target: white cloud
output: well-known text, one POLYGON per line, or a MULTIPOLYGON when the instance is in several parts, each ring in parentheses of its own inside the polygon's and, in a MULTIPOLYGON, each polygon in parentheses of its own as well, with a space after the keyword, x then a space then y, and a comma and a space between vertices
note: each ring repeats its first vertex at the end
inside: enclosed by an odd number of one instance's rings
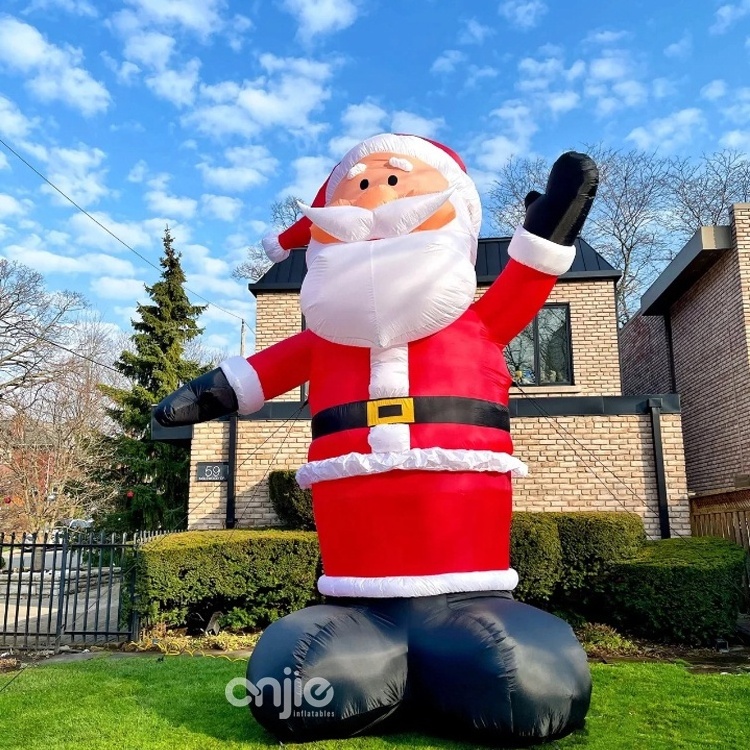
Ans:
POLYGON ((710 82, 701 88, 700 94, 702 98, 712 101, 719 99, 726 95, 727 91, 727 85, 725 81, 721 79, 715 79, 710 82))
POLYGON ((542 17, 548 10, 546 3, 541 0, 506 0, 500 4, 499 13, 513 26, 523 30, 528 30, 535 27, 540 21, 542 17))
POLYGON ((33 121, 24 116, 13 101, 0 95, 0 134, 12 139, 21 139, 26 137, 35 125, 33 121))
POLYGON ((143 281, 135 278, 117 278, 109 276, 101 276, 92 280, 90 284, 91 290, 100 298, 107 300, 137 300, 146 296, 146 294, 143 281))
POLYGON ((546 98, 549 109, 556 115, 563 114, 576 108, 580 102, 580 97, 578 93, 571 90, 556 92, 550 92, 546 98))
POLYGON ((348 150, 364 139, 383 131, 387 112, 373 101, 367 100, 359 104, 348 105, 341 118, 343 129, 342 133, 329 141, 329 148, 331 155, 338 159, 342 157, 348 150))
POLYGON ((601 30, 588 33, 584 41, 588 43, 603 45, 611 44, 619 41, 623 39, 629 34, 625 31, 601 30))
POLYGON ((626 139, 633 142, 637 147, 643 150, 648 150, 658 147, 660 151, 669 151, 690 143, 696 131, 703 129, 705 120, 701 110, 694 108, 686 108, 663 118, 654 119, 644 126, 638 127, 632 130, 626 139))
POLYGON ((407 111, 397 111, 393 113, 391 124, 391 130, 394 132, 412 134, 430 138, 436 135, 445 125, 445 120, 441 117, 429 119, 407 111))
POLYGON ((660 99, 677 94, 677 87, 674 82, 664 77, 654 79, 652 82, 651 89, 654 98, 660 99))
POLYGON ((58 9, 76 15, 94 18, 98 15, 97 11, 93 4, 85 0, 33 0, 26 10, 27 13, 43 10, 58 9))
POLYGON ((498 70, 490 66, 480 66, 472 64, 468 66, 465 82, 467 87, 472 87, 480 83, 483 78, 493 78, 500 74, 498 70))
POLYGON ((692 51, 692 35, 686 31, 680 39, 680 40, 667 46, 664 50, 665 56, 678 59, 685 59, 689 57, 692 51))
POLYGON ((233 222, 237 219, 244 205, 240 199, 231 197, 211 194, 203 194, 201 197, 201 204, 203 213, 208 216, 224 221, 233 222))
POLYGON ((430 72, 437 74, 449 74, 455 71, 458 65, 466 60, 466 55, 462 52, 457 50, 447 49, 431 64, 430 72))
POLYGON ((723 134, 718 143, 724 148, 742 151, 750 151, 750 131, 744 130, 732 130, 723 134))
POLYGON ((722 111, 726 118, 733 122, 737 123, 744 127, 750 120, 750 88, 744 87, 736 91, 730 103, 725 103, 722 111))
MULTIPOLYGON (((68 221, 68 225, 75 240, 76 244, 99 248, 105 248, 121 252, 127 251, 120 243, 80 212, 75 212, 68 221)), ((91 212, 92 216, 111 231, 114 235, 135 249, 150 248, 153 243, 153 234, 145 229, 143 223, 135 222, 121 222, 114 219, 108 214, 104 212, 91 212)))
POLYGON ((214 85, 199 87, 200 102, 197 109, 183 119, 184 124, 191 124, 207 135, 218 138, 233 134, 248 137, 266 128, 282 128, 296 134, 317 135, 322 126, 311 123, 309 118, 332 95, 326 84, 333 73, 333 65, 304 58, 283 58, 264 53, 258 60, 265 74, 251 81, 247 80, 239 84, 233 81, 224 81, 214 85))
POLYGON ((157 96, 168 101, 177 106, 184 106, 191 105, 195 99, 195 92, 199 79, 200 62, 196 57, 189 61, 179 70, 174 69, 161 71, 146 78, 146 84, 157 96))
POLYGON ((727 31, 738 21, 750 14, 750 0, 741 0, 741 2, 722 5, 717 9, 714 22, 709 31, 714 34, 721 34, 727 31))
POLYGON ((620 79, 626 76, 629 72, 631 67, 627 55, 621 50, 608 50, 600 57, 594 59, 589 65, 589 73, 592 80, 598 82, 607 82, 620 79))
POLYGON ((47 274, 57 273, 61 274, 98 276, 102 275, 115 276, 129 276, 134 274, 134 267, 129 261, 101 253, 85 253, 72 256, 50 252, 44 248, 44 243, 38 235, 31 235, 21 244, 15 244, 8 246, 3 249, 5 256, 12 260, 16 260, 34 268, 40 269, 47 274))
POLYGON ((130 182, 139 183, 144 180, 148 170, 146 162, 144 160, 140 159, 132 168, 128 174, 126 179, 130 182))
POLYGON ((9 169, 10 165, 5 154, 6 153, 0 152, 0 170, 9 169))
POLYGON ((246 31, 250 30, 253 26, 252 21, 247 17, 237 13, 228 24, 226 28, 228 43, 231 49, 235 52, 241 52, 245 40, 244 36, 246 31))
POLYGON ((463 21, 463 27, 459 35, 459 44, 482 44, 487 38, 496 32, 492 27, 484 25, 474 18, 463 21))
POLYGON ((169 194, 158 184, 154 189, 146 192, 144 196, 149 209, 153 213, 170 217, 188 219, 194 215, 197 208, 198 202, 194 199, 187 197, 174 196, 169 194))
MULTIPOLYGON (((63 192, 79 204, 85 207, 96 203, 110 192, 105 183, 106 169, 101 167, 106 155, 101 149, 82 146, 78 148, 62 148, 56 147, 49 150, 47 157, 47 177, 63 192)), ((59 205, 70 205, 55 190, 45 184, 41 188, 42 192, 47 193, 59 205)))
POLYGON ((499 132, 495 134, 485 133, 476 139, 471 149, 475 161, 480 168, 489 172, 497 172, 512 155, 523 155, 529 152, 531 139, 538 128, 532 111, 527 103, 516 100, 508 100, 501 107, 491 112, 491 116, 499 121, 499 132))
POLYGON ((34 96, 45 102, 60 101, 88 116, 106 110, 110 102, 110 96, 104 85, 94 79, 81 65, 84 56, 79 49, 68 46, 62 48, 48 42, 36 28, 7 16, 0 19, 0 65, 28 76, 26 85, 34 96))
POLYGON ((306 156, 295 159, 292 164, 295 174, 294 181, 278 192, 277 197, 281 199, 288 195, 296 196, 306 203, 311 203, 321 186, 326 180, 334 165, 329 158, 321 156, 306 156))
POLYGON ((141 25, 151 24, 173 30, 177 26, 189 31, 202 38, 206 37, 223 27, 223 22, 220 12, 225 4, 224 0, 126 0, 127 4, 131 6, 141 25))
POLYGON ((22 216, 34 205, 28 200, 20 201, 8 194, 0 193, 0 219, 16 216, 22 216))
POLYGON ((298 34, 300 38, 309 40, 316 36, 333 33, 348 28, 356 21, 358 14, 357 4, 351 0, 283 0, 282 7, 294 16, 298 24, 298 34))
POLYGON ((244 146, 227 149, 224 154, 230 166, 215 166, 208 161, 198 162, 197 167, 201 173, 206 184, 218 187, 228 192, 240 192, 265 182, 270 174, 274 171, 277 165, 277 160, 272 157, 264 146, 244 146))
POLYGON ((156 31, 144 31, 138 28, 137 32, 127 37, 123 52, 128 59, 146 66, 162 69, 166 66, 174 51, 175 41, 173 37, 156 31))

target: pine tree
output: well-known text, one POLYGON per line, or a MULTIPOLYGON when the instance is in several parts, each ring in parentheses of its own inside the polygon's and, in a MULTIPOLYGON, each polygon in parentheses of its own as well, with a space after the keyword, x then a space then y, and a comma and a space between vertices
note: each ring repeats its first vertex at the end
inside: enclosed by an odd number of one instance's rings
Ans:
POLYGON ((133 320, 132 349, 123 351, 115 366, 131 383, 130 390, 102 386, 115 404, 109 414, 122 430, 113 438, 115 458, 108 479, 118 485, 116 511, 107 524, 125 530, 184 527, 186 521, 189 480, 189 447, 150 441, 151 407, 183 384, 204 372, 199 363, 184 358, 185 344, 203 333, 196 321, 206 306, 191 305, 184 288, 185 275, 180 262, 180 254, 173 248, 173 239, 167 226, 163 238, 164 254, 160 261, 163 270, 159 281, 145 289, 153 303, 137 305, 137 319, 133 320))

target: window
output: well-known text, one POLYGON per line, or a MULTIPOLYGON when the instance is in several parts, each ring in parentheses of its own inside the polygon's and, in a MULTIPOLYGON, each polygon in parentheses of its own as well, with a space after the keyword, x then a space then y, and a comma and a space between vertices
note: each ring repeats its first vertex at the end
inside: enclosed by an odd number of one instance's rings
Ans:
POLYGON ((506 362, 514 382, 519 385, 573 385, 569 309, 568 304, 554 304, 545 306, 528 326, 506 347, 505 354, 506 362))

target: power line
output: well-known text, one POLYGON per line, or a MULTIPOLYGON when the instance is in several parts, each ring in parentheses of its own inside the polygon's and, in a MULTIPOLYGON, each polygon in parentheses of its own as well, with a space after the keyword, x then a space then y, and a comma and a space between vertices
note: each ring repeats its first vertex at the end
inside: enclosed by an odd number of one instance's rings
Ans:
MULTIPOLYGON (((82 213, 118 242, 144 262, 161 273, 161 269, 149 259, 140 253, 119 237, 106 226, 69 196, 42 173, 0 137, 0 144, 10 152, 60 195, 82 213)), ((184 285, 185 290, 210 306, 244 322, 244 318, 224 308, 184 285)))

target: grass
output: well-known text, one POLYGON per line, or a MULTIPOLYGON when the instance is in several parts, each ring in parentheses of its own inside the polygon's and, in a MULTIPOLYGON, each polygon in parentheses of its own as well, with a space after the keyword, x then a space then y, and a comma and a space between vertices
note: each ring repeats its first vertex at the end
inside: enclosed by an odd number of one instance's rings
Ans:
MULTIPOLYGON (((219 657, 151 657, 118 658, 104 656, 83 662, 50 664, 27 668, 0 696, 0 747, 21 750, 54 750, 130 748, 141 750, 251 750, 279 745, 251 719, 248 710, 231 707, 224 698, 224 687, 231 678, 244 675, 245 662, 219 657)), ((675 663, 629 663, 593 664, 594 698, 585 730, 546 746, 551 749, 585 748, 589 750, 675 750, 681 748, 745 748, 750 746, 750 730, 746 709, 750 704, 750 674, 696 674, 675 663)), ((473 747, 413 734, 313 743, 304 748, 355 750, 466 748, 473 747)), ((3 674, 0 687, 13 675, 3 674)))

